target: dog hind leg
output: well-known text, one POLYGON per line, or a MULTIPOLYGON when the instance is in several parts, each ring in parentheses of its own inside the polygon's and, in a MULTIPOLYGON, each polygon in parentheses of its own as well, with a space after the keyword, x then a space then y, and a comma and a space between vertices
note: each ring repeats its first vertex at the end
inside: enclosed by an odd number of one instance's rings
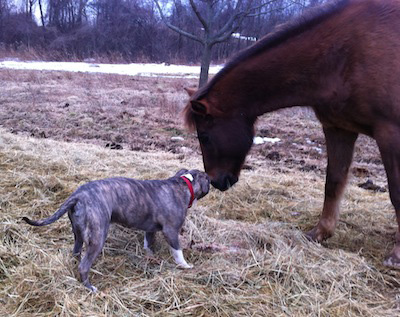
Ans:
POLYGON ((78 232, 74 231, 74 236, 75 240, 73 250, 73 256, 78 258, 79 260, 81 257, 81 253, 83 244, 83 240, 81 234, 81 233, 79 230, 78 232))
POLYGON ((98 289, 89 282, 89 272, 92 265, 94 261, 101 252, 105 242, 109 226, 105 226, 107 227, 102 231, 104 232, 91 230, 88 234, 89 240, 86 244, 86 250, 85 254, 79 264, 78 268, 81 280, 84 286, 85 286, 94 293, 98 289))
POLYGON ((102 249, 103 244, 95 243, 89 243, 88 247, 87 245, 87 250, 85 254, 80 263, 78 268, 81 280, 84 286, 85 286, 93 292, 97 292, 97 288, 92 285, 89 281, 89 271, 93 263, 96 258, 100 253, 102 249))
POLYGON ((68 214, 72 226, 72 230, 74 235, 74 239, 73 256, 78 258, 80 261, 81 257, 81 253, 83 244, 83 240, 82 231, 76 218, 74 217, 73 212, 69 211, 68 214))

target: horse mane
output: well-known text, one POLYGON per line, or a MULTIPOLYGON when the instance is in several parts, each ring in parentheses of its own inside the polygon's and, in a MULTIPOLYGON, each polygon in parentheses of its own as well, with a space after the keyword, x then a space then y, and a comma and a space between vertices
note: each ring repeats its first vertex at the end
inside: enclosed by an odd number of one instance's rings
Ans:
MULTIPOLYGON (((342 11, 352 0, 338 0, 318 7, 309 9, 303 14, 283 24, 279 25, 270 33, 265 36, 253 45, 240 52, 231 60, 204 86, 197 90, 197 91, 191 98, 191 100, 199 100, 208 94, 215 84, 234 68, 239 64, 250 58, 254 57, 269 49, 276 47, 289 39, 307 31, 334 15, 342 11)), ((195 127, 195 118, 194 113, 191 111, 190 102, 183 111, 186 126, 192 131, 195 127)))

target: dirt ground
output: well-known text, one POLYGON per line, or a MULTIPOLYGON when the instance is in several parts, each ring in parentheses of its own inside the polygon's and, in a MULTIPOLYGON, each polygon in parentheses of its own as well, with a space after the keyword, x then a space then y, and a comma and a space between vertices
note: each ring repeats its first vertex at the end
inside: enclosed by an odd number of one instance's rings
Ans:
MULTIPOLYGON (((0 125, 12 133, 59 140, 90 143, 115 149, 120 148, 143 151, 160 150, 175 153, 200 153, 196 135, 185 130, 180 112, 187 102, 188 98, 183 88, 196 86, 196 80, 135 77, 111 75, 53 72, 21 71, 0 70, 0 79, 3 85, 0 97, 0 125)), ((288 169, 294 169, 324 174, 326 165, 326 153, 321 126, 310 109, 292 108, 265 115, 258 120, 256 136, 278 138, 280 142, 274 144, 268 143, 253 146, 245 168, 252 168, 261 164, 268 164, 282 172, 288 169)), ((375 141, 365 136, 359 136, 353 166, 351 171, 355 182, 364 183, 369 181, 376 185, 370 188, 378 190, 386 190, 386 178, 375 141)))

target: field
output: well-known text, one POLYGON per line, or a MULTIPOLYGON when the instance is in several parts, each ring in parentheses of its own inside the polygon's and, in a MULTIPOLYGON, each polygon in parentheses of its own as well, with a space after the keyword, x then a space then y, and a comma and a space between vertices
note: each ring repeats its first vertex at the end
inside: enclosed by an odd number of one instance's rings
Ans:
POLYGON ((167 178, 183 167, 202 169, 201 156, 195 134, 185 131, 180 113, 187 99, 183 88, 196 86, 195 80, 153 78, 59 72, 0 70, 1 83, 0 94, 0 316, 102 316, 398 316, 400 312, 400 272, 382 266, 383 257, 393 247, 396 225, 393 208, 388 197, 385 173, 374 141, 366 137, 359 138, 339 224, 335 235, 322 245, 308 242, 302 234, 318 221, 323 199, 326 156, 322 132, 318 122, 309 110, 290 109, 263 116, 257 123, 257 136, 281 138, 281 142, 254 145, 247 160, 239 182, 229 191, 222 193, 214 189, 190 209, 181 238, 186 259, 195 266, 192 270, 181 270, 175 267, 162 236, 158 235, 155 257, 146 256, 142 247, 143 233, 112 225, 103 253, 92 266, 91 281, 100 291, 95 294, 88 292, 77 279, 77 261, 71 257, 73 238, 68 217, 64 217, 48 227, 34 228, 20 221, 22 216, 38 219, 53 213, 78 186, 90 180, 114 176, 124 176, 142 179, 167 178))

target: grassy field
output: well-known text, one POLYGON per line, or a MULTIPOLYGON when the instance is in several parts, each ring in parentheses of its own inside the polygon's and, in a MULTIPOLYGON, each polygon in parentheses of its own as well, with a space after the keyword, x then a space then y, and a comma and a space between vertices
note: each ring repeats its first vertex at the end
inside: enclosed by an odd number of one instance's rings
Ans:
POLYGON ((310 112, 293 109, 264 116, 258 122, 257 135, 281 138, 281 143, 253 146, 240 180, 231 190, 223 193, 214 190, 190 209, 181 238, 187 260, 195 266, 192 270, 180 270, 175 266, 162 235, 157 236, 156 257, 147 257, 142 247, 143 233, 115 226, 110 230, 104 251, 92 267, 91 280, 100 292, 90 294, 77 279, 77 261, 71 257, 73 237, 67 216, 47 227, 35 228, 21 222, 21 217, 41 218, 53 213, 78 186, 90 180, 114 176, 124 176, 142 179, 168 178, 181 168, 202 168, 201 157, 195 136, 184 129, 179 113, 187 99, 182 87, 195 85, 195 81, 176 79, 132 78, 122 76, 0 70, 1 85, 0 92, 0 312, 2 316, 54 315, 77 316, 184 316, 396 316, 400 314, 400 272, 382 266, 383 257, 392 248, 396 226, 394 213, 388 197, 384 173, 374 141, 364 137, 359 140, 348 188, 342 206, 341 219, 335 236, 322 245, 308 242, 301 233, 317 223, 322 204, 324 183, 325 149, 319 124, 310 112), (377 186, 377 191, 366 190, 357 186, 369 179, 377 186), (184 141, 172 141, 172 136, 182 136, 184 141), (123 150, 113 150, 111 144, 122 146, 123 150))

